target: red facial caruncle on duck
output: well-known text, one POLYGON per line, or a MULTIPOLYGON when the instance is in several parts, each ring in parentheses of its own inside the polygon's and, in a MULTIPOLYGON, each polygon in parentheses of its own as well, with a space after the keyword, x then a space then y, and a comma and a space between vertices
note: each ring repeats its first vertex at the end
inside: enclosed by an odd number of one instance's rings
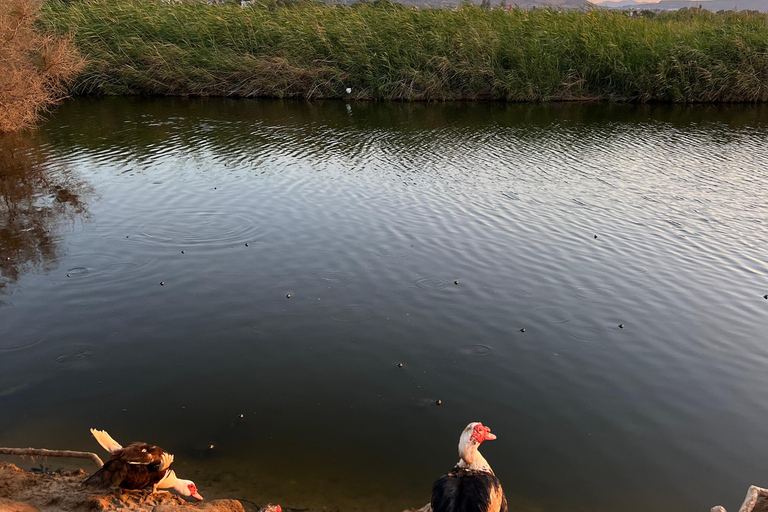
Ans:
POLYGON ((492 434, 490 428, 478 423, 474 428, 469 441, 479 444, 487 440, 492 440, 496 439, 496 435, 492 434))

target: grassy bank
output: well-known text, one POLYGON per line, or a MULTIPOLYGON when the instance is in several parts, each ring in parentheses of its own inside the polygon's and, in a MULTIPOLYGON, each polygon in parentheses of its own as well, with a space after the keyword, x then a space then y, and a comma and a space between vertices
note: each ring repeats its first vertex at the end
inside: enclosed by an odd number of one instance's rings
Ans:
POLYGON ((76 45, 90 61, 73 88, 77 94, 145 94, 253 96, 422 100, 467 99, 496 99, 514 101, 596 99, 685 102, 768 101, 768 18, 761 14, 714 13, 693 10, 637 19, 613 11, 559 12, 543 9, 532 11, 466 8, 455 11, 432 9, 417 10, 390 4, 358 4, 352 7, 302 3, 284 7, 264 5, 242 8, 237 4, 167 3, 150 0, 96 0, 66 4, 54 0, 45 4, 43 22, 46 28, 75 34, 76 45))

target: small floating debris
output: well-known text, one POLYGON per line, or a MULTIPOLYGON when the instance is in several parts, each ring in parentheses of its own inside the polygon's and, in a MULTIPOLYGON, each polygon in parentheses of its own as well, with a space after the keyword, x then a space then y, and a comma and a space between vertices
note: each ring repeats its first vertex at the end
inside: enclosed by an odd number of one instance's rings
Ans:
POLYGON ((526 330, 525 328, 521 328, 520 331, 521 332, 523 333, 527 331, 526 330))
POLYGON ((404 367, 403 366, 403 363, 398 363, 397 367, 398 366, 400 368, 404 367))
POLYGON ((160 284, 162 286, 164 286, 165 282, 164 284, 164 281, 161 281, 160 284))
POLYGON ((594 235, 594 239, 597 239, 599 237, 596 235, 594 235))
POLYGON ((438 398, 435 402, 436 406, 437 404, 438 406, 442 404, 442 401, 439 399, 438 398))
POLYGON ((622 329, 625 327, 624 324, 619 324, 618 327, 622 329))
POLYGON ((290 296, 292 295, 288 294, 287 293, 286 298, 290 299, 292 297, 290 296))

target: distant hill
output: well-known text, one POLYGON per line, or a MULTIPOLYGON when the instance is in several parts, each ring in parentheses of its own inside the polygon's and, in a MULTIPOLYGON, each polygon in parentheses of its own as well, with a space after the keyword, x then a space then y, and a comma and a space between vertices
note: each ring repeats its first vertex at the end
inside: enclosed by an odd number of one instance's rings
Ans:
POLYGON ((651 10, 676 10, 688 7, 699 7, 700 5, 705 9, 715 12, 722 10, 754 10, 764 12, 768 12, 768 0, 704 0, 700 1, 680 0, 662 0, 658 2, 639 2, 635 0, 606 0, 608 1, 598 2, 593 5, 614 9, 651 10))

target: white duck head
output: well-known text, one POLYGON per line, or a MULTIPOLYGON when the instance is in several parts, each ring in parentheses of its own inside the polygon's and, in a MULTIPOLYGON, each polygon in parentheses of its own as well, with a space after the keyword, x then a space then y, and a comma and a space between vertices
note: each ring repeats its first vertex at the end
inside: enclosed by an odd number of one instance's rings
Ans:
POLYGON ((461 468, 493 472, 488 463, 479 452, 478 449, 481 443, 487 440, 496 440, 496 435, 492 434, 490 428, 485 426, 479 422, 471 422, 463 431, 460 438, 458 448, 460 459, 457 466, 461 468))
POLYGON ((158 487, 163 489, 172 488, 179 494, 183 496, 190 496, 199 501, 203 501, 203 497, 199 493, 195 484, 191 480, 180 479, 176 477, 175 471, 170 470, 163 479, 162 481, 158 483, 158 487))

